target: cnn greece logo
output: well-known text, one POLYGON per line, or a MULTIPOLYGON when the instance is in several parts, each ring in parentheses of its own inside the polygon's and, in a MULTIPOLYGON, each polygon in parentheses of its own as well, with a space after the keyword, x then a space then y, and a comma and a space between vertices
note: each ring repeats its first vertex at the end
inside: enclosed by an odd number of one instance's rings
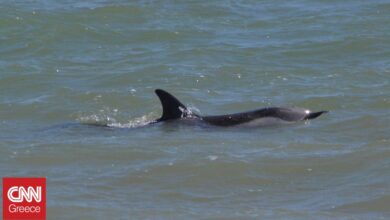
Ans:
POLYGON ((8 177, 3 179, 3 219, 32 219, 41 220, 46 218, 46 178, 22 178, 20 177, 16 178, 8 177))
POLYGON ((18 203, 23 202, 24 198, 27 202, 32 202, 33 197, 34 198, 36 202, 41 202, 42 198, 42 187, 38 186, 37 186, 35 190, 32 186, 31 188, 31 186, 27 188, 27 191, 24 187, 12 186, 8 191, 7 196, 8 194, 8 198, 11 202, 18 203), (18 196, 15 197, 14 194, 16 191, 18 196))

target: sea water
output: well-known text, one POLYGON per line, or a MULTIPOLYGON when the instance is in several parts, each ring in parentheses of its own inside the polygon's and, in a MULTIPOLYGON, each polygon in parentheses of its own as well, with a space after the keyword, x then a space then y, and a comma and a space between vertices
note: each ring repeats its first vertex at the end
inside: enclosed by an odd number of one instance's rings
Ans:
POLYGON ((309 1, 121 1, 95 0, 86 2, 37 0, 33 1, 2 1, 0 5, 0 176, 43 176, 47 178, 47 219, 389 219, 390 213, 390 2, 385 0, 309 1), (161 115, 161 106, 154 92, 156 88, 166 89, 199 114, 210 115, 239 112, 269 106, 303 107, 313 111, 326 110, 331 112, 309 122, 283 126, 247 129, 237 128, 209 128, 169 124, 143 125, 161 115), (110 128, 86 125, 112 124, 110 128))

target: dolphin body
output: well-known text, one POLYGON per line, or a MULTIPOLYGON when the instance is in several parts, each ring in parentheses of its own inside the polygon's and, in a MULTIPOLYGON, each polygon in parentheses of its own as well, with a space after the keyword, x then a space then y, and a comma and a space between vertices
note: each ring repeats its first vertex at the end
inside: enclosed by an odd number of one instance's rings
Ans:
POLYGON ((255 126, 260 126, 289 123, 313 119, 318 117, 327 111, 310 112, 309 110, 296 108, 269 107, 250 111, 232 114, 209 116, 202 116, 189 111, 179 100, 169 93, 161 89, 156 89, 155 92, 159 98, 162 105, 163 112, 161 117, 150 123, 166 122, 181 119, 196 120, 210 125, 227 127, 230 126, 244 125, 255 126))

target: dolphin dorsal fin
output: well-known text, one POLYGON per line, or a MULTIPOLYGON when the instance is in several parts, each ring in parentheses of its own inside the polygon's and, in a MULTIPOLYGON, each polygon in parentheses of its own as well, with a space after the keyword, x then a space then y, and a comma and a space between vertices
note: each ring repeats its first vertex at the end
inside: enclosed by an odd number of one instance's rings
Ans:
POLYGON ((185 116, 187 109, 179 100, 169 93, 161 89, 156 89, 155 92, 159 98, 162 105, 163 112, 161 118, 157 120, 159 121, 163 121, 168 120, 182 118, 180 117, 185 116))

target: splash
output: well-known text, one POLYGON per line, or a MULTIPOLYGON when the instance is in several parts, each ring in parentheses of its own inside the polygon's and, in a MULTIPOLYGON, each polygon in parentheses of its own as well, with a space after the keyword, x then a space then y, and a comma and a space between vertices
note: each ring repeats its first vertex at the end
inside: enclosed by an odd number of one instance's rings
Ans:
POLYGON ((154 113, 152 113, 131 119, 127 122, 120 122, 115 118, 117 114, 104 113, 104 111, 99 114, 94 114, 86 116, 82 116, 77 119, 80 123, 89 125, 100 126, 116 128, 132 128, 144 126, 153 122, 153 120, 154 122, 156 117, 154 113))
POLYGON ((195 115, 200 115, 201 113, 199 109, 193 106, 188 106, 187 109, 180 109, 183 113, 182 117, 185 116, 191 118, 191 117, 195 117, 195 115))
POLYGON ((149 124, 155 121, 155 117, 152 118, 151 115, 152 115, 150 112, 150 114, 135 118, 126 123, 124 123, 114 122, 106 124, 106 126, 116 128, 132 128, 141 127, 149 124))
MULTIPOLYGON (((131 118, 128 122, 122 122, 124 117, 128 117, 120 115, 124 114, 117 110, 119 109, 114 109, 104 108, 97 113, 83 116, 79 116, 77 119, 80 123, 88 125, 97 126, 117 128, 132 128, 141 127, 152 123, 156 121, 160 117, 157 113, 153 112, 147 114, 140 117, 131 118)), ((182 117, 186 117, 190 118, 195 116, 201 112, 195 106, 190 106, 186 109, 180 109, 183 113, 182 117)))
POLYGON ((116 119, 109 116, 101 115, 97 114, 93 114, 93 115, 79 117, 77 120, 82 123, 85 124, 101 126, 105 126, 112 123, 116 123, 116 119))

